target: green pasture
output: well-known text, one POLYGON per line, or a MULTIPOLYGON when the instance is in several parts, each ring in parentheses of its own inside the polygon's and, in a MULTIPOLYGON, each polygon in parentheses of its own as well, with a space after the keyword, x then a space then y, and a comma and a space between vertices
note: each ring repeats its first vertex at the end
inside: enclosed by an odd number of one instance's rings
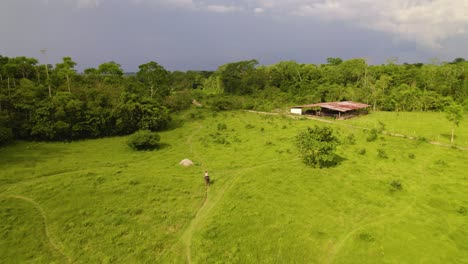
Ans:
MULTIPOLYGON (((379 121, 385 125, 385 129, 387 132, 400 134, 411 137, 439 142, 445 144, 450 144, 452 124, 447 119, 445 113, 441 112, 372 112, 371 114, 357 118, 341 121, 340 122, 371 128, 381 128, 379 121)), ((455 138, 454 143, 459 146, 468 147, 468 115, 465 114, 463 119, 457 128, 455 125, 455 138)))
MULTIPOLYGON (((0 149, 0 263, 468 263, 468 151, 433 145, 420 140, 380 135, 376 141, 367 142, 369 131, 343 124, 372 128, 382 121, 389 132, 421 136, 429 140, 446 133, 442 114, 422 114, 429 120, 439 120, 439 126, 433 127, 414 113, 400 113, 398 117, 388 113, 379 113, 331 124, 309 119, 241 112, 212 113, 201 109, 193 109, 176 118, 171 130, 160 133, 162 146, 159 150, 135 152, 126 145, 127 136, 66 143, 19 142, 0 149), (339 165, 330 168, 316 169, 304 166, 293 143, 294 136, 303 129, 315 125, 333 127, 343 143, 337 151, 339 165), (203 180, 203 170, 209 171, 213 184, 206 190, 203 180), (182 168, 178 163, 185 158, 193 159, 195 166, 182 168), (409 122, 406 128, 401 120, 409 122)), ((468 128, 462 123, 455 143, 463 146, 468 140, 468 128)), ((439 141, 447 143, 449 139, 441 136, 439 141)))

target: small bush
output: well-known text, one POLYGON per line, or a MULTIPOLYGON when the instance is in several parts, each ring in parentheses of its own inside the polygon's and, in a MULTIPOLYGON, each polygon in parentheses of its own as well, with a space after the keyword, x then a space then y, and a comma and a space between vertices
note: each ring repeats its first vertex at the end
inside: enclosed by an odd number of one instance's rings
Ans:
POLYGON ((381 149, 377 149, 377 153, 378 151, 377 155, 378 157, 383 159, 387 159, 388 157, 385 151, 386 150, 381 149))
POLYGON ((457 211, 459 214, 464 215, 468 215, 468 209, 465 207, 461 206, 457 211))
POLYGON ((252 129, 256 127, 250 124, 248 124, 246 125, 245 126, 246 129, 252 129))
POLYGON ((192 104, 192 98, 191 91, 189 90, 183 90, 185 91, 180 91, 173 94, 165 98, 164 103, 166 107, 173 111, 179 111, 190 108, 192 104))
POLYGON ((12 141, 14 137, 11 129, 9 128, 4 127, 0 127, 0 146, 8 143, 12 141))
POLYGON ((227 100, 220 100, 213 101, 211 107, 213 111, 221 111, 232 110, 235 108, 232 102, 227 100))
POLYGON ((359 237, 362 241, 371 242, 375 241, 375 239, 373 235, 369 233, 363 232, 365 233, 361 233, 359 236, 359 237))
POLYGON ((219 131, 226 130, 227 129, 227 125, 223 123, 218 123, 217 126, 217 130, 219 131))
POLYGON ((346 142, 351 145, 354 145, 356 142, 355 135, 353 134, 349 134, 346 138, 346 142))
POLYGON ((378 123, 379 129, 378 127, 378 132, 380 133, 384 131, 385 131, 386 126, 383 122, 379 120, 378 123))
POLYGON ((392 192, 396 191, 400 191, 404 188, 403 187, 400 181, 396 180, 392 180, 390 184, 391 190, 392 192))
POLYGON ((205 119, 205 117, 203 113, 201 112, 197 112, 199 111, 195 112, 193 114, 193 112, 189 114, 190 119, 194 120, 195 119, 201 120, 205 119))
POLYGON ((428 142, 428 139, 427 138, 422 136, 418 136, 417 139, 418 141, 423 142, 428 142))
POLYGON ((369 142, 371 142, 377 140, 378 136, 378 132, 377 129, 371 129, 369 135, 366 140, 369 142))
POLYGON ((408 156, 410 159, 415 159, 415 154, 413 153, 409 153, 408 156))
POLYGON ((159 147, 160 136, 156 133, 148 130, 141 130, 131 135, 127 143, 132 149, 137 150, 151 150, 159 147))
POLYGON ((358 150, 358 154, 363 155, 367 154, 366 153, 366 149, 365 148, 361 148, 363 149, 358 150))
POLYGON ((339 143, 338 138, 334 134, 333 128, 327 127, 320 127, 316 126, 313 128, 308 127, 307 130, 300 132, 296 137, 295 142, 297 146, 305 164, 314 167, 326 167, 331 166, 336 164, 336 159, 335 150, 339 143))

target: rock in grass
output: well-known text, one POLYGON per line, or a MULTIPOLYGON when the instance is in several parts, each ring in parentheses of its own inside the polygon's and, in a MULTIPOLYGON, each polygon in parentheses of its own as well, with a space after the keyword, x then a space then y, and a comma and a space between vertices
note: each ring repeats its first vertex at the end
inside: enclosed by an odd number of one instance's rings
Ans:
POLYGON ((191 160, 187 159, 183 159, 179 164, 186 167, 191 166, 195 165, 194 164, 191 160))

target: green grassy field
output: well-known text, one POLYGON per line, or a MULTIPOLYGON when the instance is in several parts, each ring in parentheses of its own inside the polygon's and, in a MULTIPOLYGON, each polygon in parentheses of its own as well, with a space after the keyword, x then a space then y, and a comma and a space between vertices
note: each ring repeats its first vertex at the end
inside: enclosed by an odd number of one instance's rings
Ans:
MULTIPOLYGON (((411 137, 420 138, 420 139, 424 138, 430 141, 435 141, 450 145, 451 133, 451 124, 446 118, 446 114, 437 112, 374 112, 369 115, 343 121, 344 123, 371 128, 380 128, 379 121, 385 125, 385 130, 391 133, 396 133, 405 135, 411 137)), ((459 126, 460 127, 455 127, 455 138, 454 143, 459 146, 468 147, 468 115, 465 115, 459 126)))
MULTIPOLYGON (((199 109, 186 113, 176 128, 161 133, 162 149, 154 151, 135 152, 125 145, 127 137, 121 137, 66 143, 22 142, 0 149, 0 263, 318 263, 468 263, 468 151, 428 144, 424 141, 380 135, 378 140, 367 143, 368 132, 345 124, 373 127, 380 120, 390 132, 405 134, 413 129, 429 139, 446 131, 441 126, 434 128, 412 114, 400 113, 399 118, 382 113, 331 124, 305 119, 295 120, 285 116, 272 116, 243 112, 228 112, 213 114, 199 109), (350 134, 354 134, 355 144, 344 143, 338 148, 339 166, 322 169, 309 168, 303 164, 293 144, 294 135, 308 126, 327 125, 333 127, 343 141, 350 134), (208 170, 214 182, 206 191, 203 180, 203 170, 208 170), (194 167, 182 167, 177 164, 186 157, 196 162, 194 167), (402 189, 392 187, 392 181, 401 183, 402 189), (407 128, 401 120, 408 120, 407 128)), ((460 146, 468 138, 466 126, 462 123, 457 141, 460 146)), ((423 114, 429 119, 439 119, 438 114, 423 114)))

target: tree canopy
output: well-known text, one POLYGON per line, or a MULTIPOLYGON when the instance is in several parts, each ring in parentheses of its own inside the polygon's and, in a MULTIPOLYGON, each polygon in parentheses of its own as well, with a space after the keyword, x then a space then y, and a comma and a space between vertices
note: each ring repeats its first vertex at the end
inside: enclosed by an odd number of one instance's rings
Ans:
MULTIPOLYGON (((38 59, 22 56, 9 58, 0 54, 0 110, 1 126, 12 133, 15 138, 56 140, 85 138, 127 134, 142 129, 158 130, 168 126, 170 110, 179 111, 190 106, 192 98, 206 95, 214 109, 245 109, 270 110, 296 104, 347 100, 358 101, 372 105, 373 110, 396 111, 442 111, 453 108, 452 103, 458 105, 457 109, 468 109, 468 62, 462 58, 457 58, 450 62, 414 63, 398 64, 394 58, 381 65, 370 65, 363 59, 328 58, 324 64, 302 64, 295 61, 282 61, 272 65, 259 65, 258 60, 246 60, 220 65, 216 71, 169 71, 154 60, 140 65, 137 74, 125 74, 120 64, 113 61, 103 63, 80 73, 75 70, 77 63, 70 57, 64 57, 58 64, 39 64, 38 59)), ((450 120, 456 127, 456 118, 450 120)))

